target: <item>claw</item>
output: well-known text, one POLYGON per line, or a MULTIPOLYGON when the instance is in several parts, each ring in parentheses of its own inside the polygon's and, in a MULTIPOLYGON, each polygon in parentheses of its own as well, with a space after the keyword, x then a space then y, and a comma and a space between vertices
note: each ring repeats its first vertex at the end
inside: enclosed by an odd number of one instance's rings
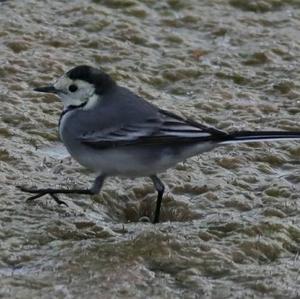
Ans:
POLYGON ((58 198, 58 196, 54 193, 47 192, 46 190, 44 191, 36 189, 27 188, 22 186, 15 186, 19 189, 24 192, 31 193, 35 193, 37 194, 26 199, 26 201, 31 201, 46 195, 48 194, 54 199, 57 204, 62 205, 62 204, 68 207, 67 203, 66 203, 58 198))
MULTIPOLYGON (((32 196, 26 199, 26 201, 31 201, 35 199, 39 198, 47 194, 48 193, 39 193, 39 194, 32 196)), ((28 191, 23 191, 26 192, 28 191)))
POLYGON ((62 205, 62 204, 66 206, 67 208, 68 206, 69 205, 65 202, 59 199, 57 195, 55 194, 49 194, 56 202, 57 204, 62 205))
MULTIPOLYGON (((17 188, 24 192, 35 194, 36 194, 26 199, 30 201, 41 197, 48 194, 55 200, 57 204, 68 206, 66 203, 58 198, 57 194, 84 194, 91 195, 95 194, 95 190, 93 189, 53 189, 49 188, 41 189, 34 189, 21 186, 17 186, 17 188)), ((99 187, 96 184, 97 190, 96 188, 97 192, 96 193, 100 191, 103 181, 103 177, 99 178, 102 179, 99 186, 99 182, 98 183, 99 187)))
POLYGON ((23 186, 16 186, 16 188, 17 188, 24 192, 31 193, 33 193, 44 194, 42 195, 46 194, 44 191, 37 189, 28 188, 23 186))

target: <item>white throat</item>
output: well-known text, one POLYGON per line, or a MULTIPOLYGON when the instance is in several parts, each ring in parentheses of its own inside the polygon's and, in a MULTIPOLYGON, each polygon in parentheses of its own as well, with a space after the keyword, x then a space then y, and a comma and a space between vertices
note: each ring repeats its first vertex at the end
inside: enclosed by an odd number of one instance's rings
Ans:
POLYGON ((63 101, 64 107, 64 111, 69 109, 71 107, 80 107, 84 110, 89 110, 93 108, 100 100, 100 99, 99 95, 95 94, 94 94, 87 99, 85 101, 77 99, 73 99, 69 101, 65 100, 63 101))
POLYGON ((91 95, 93 96, 90 96, 86 104, 86 105, 83 106, 83 110, 88 110, 93 108, 98 102, 99 101, 101 100, 99 95, 95 94, 91 95))

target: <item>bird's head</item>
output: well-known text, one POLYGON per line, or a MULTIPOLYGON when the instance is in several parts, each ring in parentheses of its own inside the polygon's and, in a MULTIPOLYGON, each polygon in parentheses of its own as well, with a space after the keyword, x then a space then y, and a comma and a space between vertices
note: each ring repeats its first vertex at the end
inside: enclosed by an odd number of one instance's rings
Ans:
POLYGON ((70 70, 58 79, 54 84, 47 86, 35 88, 34 90, 39 92, 52 93, 57 95, 61 99, 63 103, 65 108, 72 106, 79 106, 87 104, 92 101, 95 102, 102 95, 107 92, 116 85, 112 78, 107 74, 101 70, 86 65, 82 65, 74 68, 70 70))

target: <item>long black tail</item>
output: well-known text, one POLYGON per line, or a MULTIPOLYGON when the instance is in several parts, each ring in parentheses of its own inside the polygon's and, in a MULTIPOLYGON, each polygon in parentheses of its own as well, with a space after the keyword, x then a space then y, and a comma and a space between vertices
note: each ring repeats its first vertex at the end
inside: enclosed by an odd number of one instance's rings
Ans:
POLYGON ((289 140, 300 139, 300 132, 296 132, 274 131, 261 131, 257 132, 253 131, 241 131, 237 132, 229 133, 226 137, 225 135, 224 141, 221 141, 220 144, 243 143, 249 142, 268 141, 289 140))

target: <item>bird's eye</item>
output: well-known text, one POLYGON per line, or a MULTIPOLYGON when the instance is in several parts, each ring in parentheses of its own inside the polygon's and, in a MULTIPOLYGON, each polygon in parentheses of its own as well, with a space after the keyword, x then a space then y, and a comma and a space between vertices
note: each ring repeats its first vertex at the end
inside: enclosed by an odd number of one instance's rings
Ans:
POLYGON ((78 88, 75 84, 73 84, 69 86, 69 91, 71 92, 75 92, 78 88))

